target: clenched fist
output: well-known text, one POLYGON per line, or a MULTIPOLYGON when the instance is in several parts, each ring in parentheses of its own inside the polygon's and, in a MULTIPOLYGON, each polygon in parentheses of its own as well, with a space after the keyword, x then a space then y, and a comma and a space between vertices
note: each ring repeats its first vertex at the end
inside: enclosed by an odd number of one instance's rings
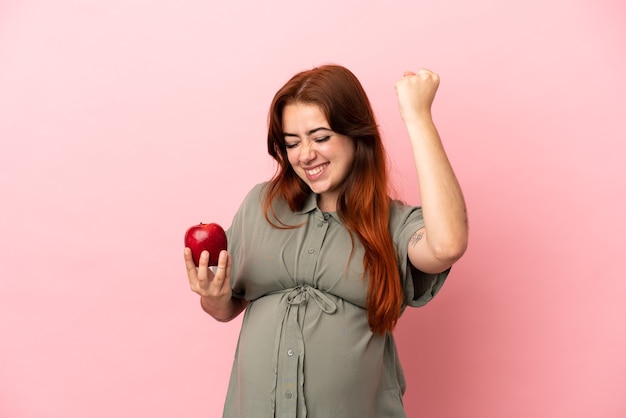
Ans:
POLYGON ((421 69, 416 73, 407 70, 401 79, 395 85, 401 117, 407 123, 423 120, 425 118, 431 120, 431 109, 439 84, 440 80, 438 75, 431 71, 426 69, 421 69))

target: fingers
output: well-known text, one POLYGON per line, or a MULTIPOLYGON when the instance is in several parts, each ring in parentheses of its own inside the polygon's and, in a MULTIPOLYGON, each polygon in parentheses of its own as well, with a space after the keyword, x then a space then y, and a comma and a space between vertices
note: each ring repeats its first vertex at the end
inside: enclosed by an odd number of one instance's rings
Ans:
POLYGON ((231 255, 227 253, 227 260, 226 273, 226 277, 228 280, 230 283, 232 264, 232 257, 231 255))
POLYGON ((440 79, 439 75, 427 69, 422 69, 418 71, 418 76, 419 76, 424 80, 428 80, 435 88, 438 87, 439 83, 440 83, 440 79))
POLYGON ((190 249, 191 248, 185 247, 184 252, 184 258, 187 272, 188 276, 197 276, 197 269, 193 259, 192 253, 190 249))
POLYGON ((397 81, 395 85, 395 90, 398 95, 402 94, 415 95, 427 97, 433 96, 437 90, 440 82, 439 77, 436 73, 422 67, 417 73, 410 71, 405 71, 403 78, 397 81))
POLYGON ((430 70, 429 70, 425 68, 421 68, 418 72, 417 74, 423 76, 435 76, 436 74, 430 70))
POLYGON ((207 251, 203 251, 200 257, 198 266, 195 265, 191 251, 189 248, 185 248, 184 253, 185 265, 191 290, 199 294, 205 294, 209 288, 209 284, 213 277, 213 273, 208 268, 209 255, 207 251))
POLYGON ((208 251, 203 251, 200 256, 199 263, 197 267, 194 263, 190 248, 185 248, 184 252, 184 256, 187 273, 191 290, 203 296, 213 295, 222 293, 225 288, 230 288, 230 279, 232 267, 232 257, 226 250, 222 250, 218 259, 218 264, 213 271, 208 267, 209 255, 208 251))
POLYGON ((433 101, 439 86, 439 76, 426 68, 422 68, 415 72, 407 70, 403 73, 403 77, 395 83, 395 89, 398 100, 400 114, 403 120, 407 123, 411 123, 425 120, 428 121, 432 120, 431 109, 433 101))
POLYGON ((218 264, 216 267, 214 276, 213 281, 216 286, 220 288, 226 284, 230 286, 230 280, 232 261, 232 256, 225 250, 221 250, 218 260, 218 264))
POLYGON ((424 80, 431 79, 437 81, 439 80, 439 76, 435 73, 432 71, 425 68, 422 68, 417 71, 417 73, 408 70, 403 73, 403 80, 409 78, 409 79, 415 77, 424 80))

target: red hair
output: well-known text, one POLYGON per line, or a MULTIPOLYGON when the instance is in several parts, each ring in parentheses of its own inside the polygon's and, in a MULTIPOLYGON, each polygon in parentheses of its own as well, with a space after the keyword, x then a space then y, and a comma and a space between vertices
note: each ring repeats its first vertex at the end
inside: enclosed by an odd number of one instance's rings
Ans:
POLYGON ((337 213, 352 236, 356 235, 366 251, 363 262, 364 271, 370 275, 367 293, 367 314, 371 331, 382 334, 393 329, 400 315, 403 297, 394 245, 389 230, 390 204, 386 155, 373 111, 368 98, 358 79, 346 68, 335 65, 326 65, 296 74, 277 92, 270 106, 268 136, 268 152, 278 163, 277 171, 267 186, 267 192, 263 203, 266 219, 276 227, 285 228, 298 227, 286 225, 277 219, 272 209, 272 201, 281 195, 294 211, 301 209, 311 192, 309 188, 296 174, 288 160, 282 123, 283 110, 286 105, 298 102, 317 105, 326 117, 332 131, 353 138, 355 145, 355 156, 352 169, 341 187, 337 205, 337 213), (277 221, 279 225, 270 220, 270 215, 277 221))

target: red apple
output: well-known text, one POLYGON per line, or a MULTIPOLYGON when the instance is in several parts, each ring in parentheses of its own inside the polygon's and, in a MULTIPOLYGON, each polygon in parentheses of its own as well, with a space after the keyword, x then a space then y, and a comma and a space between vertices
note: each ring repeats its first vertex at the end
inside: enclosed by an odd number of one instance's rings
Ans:
POLYGON ((184 239, 185 247, 189 247, 192 253, 194 264, 198 266, 201 253, 206 249, 209 253, 209 266, 217 266, 220 252, 227 249, 227 238, 224 229, 219 225, 215 223, 204 224, 204 222, 191 227, 186 231, 184 239))

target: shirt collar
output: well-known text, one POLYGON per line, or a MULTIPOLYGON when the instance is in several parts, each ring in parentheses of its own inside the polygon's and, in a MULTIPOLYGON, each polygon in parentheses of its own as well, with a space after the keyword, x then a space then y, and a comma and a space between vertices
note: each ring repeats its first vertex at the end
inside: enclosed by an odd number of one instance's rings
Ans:
POLYGON ((340 218, 336 212, 323 212, 318 208, 317 203, 317 199, 318 195, 314 193, 310 193, 307 198, 301 210, 295 211, 296 214, 304 214, 309 213, 316 210, 319 212, 320 216, 322 216, 327 220, 329 216, 333 218, 337 221, 341 222, 340 218))
POLYGON ((295 211, 295 213, 299 214, 303 214, 308 213, 316 209, 317 207, 317 194, 313 193, 310 193, 307 198, 301 210, 295 211))

